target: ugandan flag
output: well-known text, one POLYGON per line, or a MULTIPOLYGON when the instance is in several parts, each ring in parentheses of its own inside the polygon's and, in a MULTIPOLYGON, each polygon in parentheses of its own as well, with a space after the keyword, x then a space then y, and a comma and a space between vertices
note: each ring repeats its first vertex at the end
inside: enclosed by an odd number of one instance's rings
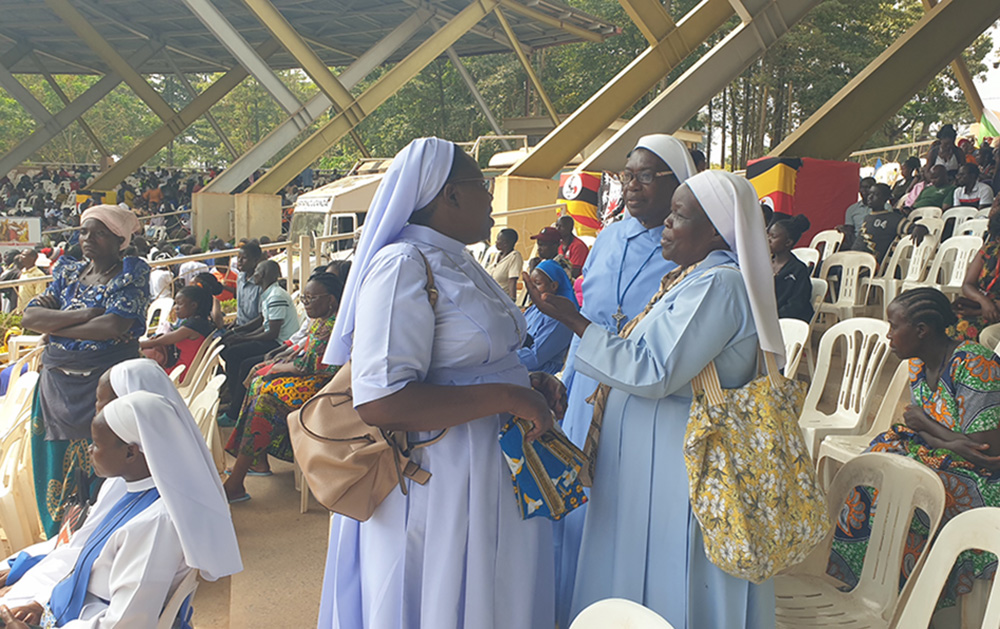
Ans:
POLYGON ((780 157, 760 159, 749 164, 746 170, 746 177, 753 184, 762 203, 771 207, 774 212, 793 215, 793 200, 795 196, 798 172, 804 162, 799 158, 780 157))
POLYGON ((574 218, 576 225, 576 234, 582 236, 595 236, 602 226, 598 212, 599 195, 602 173, 598 172, 573 172, 560 175, 559 200, 565 202, 567 206, 567 213, 574 218))

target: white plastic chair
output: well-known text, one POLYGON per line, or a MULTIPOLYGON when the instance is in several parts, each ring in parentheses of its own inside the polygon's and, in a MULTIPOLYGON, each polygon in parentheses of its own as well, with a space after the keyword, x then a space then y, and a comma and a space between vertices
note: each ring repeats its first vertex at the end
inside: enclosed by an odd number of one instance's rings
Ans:
MULTIPOLYGON (((913 247, 903 275, 901 280, 896 286, 896 291, 892 298, 894 299, 899 293, 922 283, 927 273, 928 267, 938 246, 938 240, 931 234, 922 239, 920 244, 913 247)), ((885 318, 885 311, 891 299, 885 299, 883 311, 883 317, 885 318)))
POLYGON ((901 420, 903 412, 911 399, 909 387, 909 362, 905 359, 897 367, 869 429, 864 435, 831 435, 822 440, 819 447, 817 459, 818 476, 824 487, 829 487, 836 472, 850 460, 864 452, 875 437, 889 429, 894 420, 901 420))
POLYGON ((25 451, 31 452, 28 421, 22 421, 6 434, 0 442, 0 527, 4 530, 11 555, 36 542, 36 536, 32 526, 30 514, 34 513, 27 501, 33 501, 34 495, 24 496, 23 483, 19 482, 23 475, 32 476, 30 464, 25 465, 25 451))
POLYGON ((187 386, 191 384, 199 371, 205 364, 206 357, 212 353, 221 342, 221 337, 217 335, 209 339, 204 340, 193 358, 189 366, 182 375, 178 383, 179 387, 187 386))
POLYGON ((173 306, 174 300, 170 297, 161 297, 153 301, 149 306, 147 312, 146 326, 147 334, 150 334, 170 311, 173 306))
POLYGON ((792 248, 791 253, 810 268, 811 274, 816 272, 819 267, 820 259, 820 253, 817 249, 809 247, 792 248))
POLYGON ((221 434, 216 419, 219 403, 219 392, 225 380, 225 376, 220 374, 211 379, 204 388, 189 404, 189 408, 205 440, 219 473, 225 469, 225 457, 221 434))
POLYGON ((626 599, 616 598, 611 598, 598 601, 590 605, 580 612, 570 625, 569 629, 673 629, 672 625, 658 614, 650 609, 638 603, 626 599))
POLYGON ((956 234, 961 225, 967 221, 974 218, 979 214, 979 207, 957 206, 944 211, 941 217, 947 226, 948 221, 954 221, 952 234, 956 234))
POLYGON ((989 223, 988 218, 973 218, 962 223, 961 227, 957 227, 953 234, 955 236, 964 236, 968 235, 975 236, 985 239, 988 231, 989 223))
POLYGON ((833 229, 823 230, 814 235, 810 243, 809 248, 819 251, 821 255, 821 259, 827 258, 834 253, 838 252, 843 242, 844 237, 843 233, 833 229), (822 250, 820 252, 820 246, 822 246, 822 250))
POLYGON ((181 607, 185 599, 189 596, 193 597, 198 587, 197 570, 191 569, 174 591, 170 596, 161 612, 156 629, 172 629, 181 607))
MULTIPOLYGON (((981 550, 1000 555, 1000 507, 980 507, 960 513, 943 526, 926 556, 922 566, 912 574, 902 592, 895 616, 891 625, 892 629, 910 629, 927 627, 931 621, 941 592, 959 554, 967 550, 981 550)), ((962 627, 970 629, 974 626, 989 629, 1000 627, 1000 590, 995 579, 991 583, 984 616, 979 624, 972 625, 968 618, 963 618, 962 627)))
POLYGON ((877 383, 889 351, 889 343, 887 337, 888 323, 877 319, 858 317, 836 323, 821 336, 817 358, 817 367, 806 396, 799 422, 807 447, 814 458, 823 439, 831 434, 856 435, 867 429, 860 421, 865 415, 872 387, 877 383), (842 340, 843 351, 840 355, 844 364, 835 407, 830 414, 819 409, 823 392, 827 388, 835 346, 842 340))
POLYGON ((35 388, 39 379, 39 374, 35 372, 28 372, 18 379, 13 387, 9 389, 0 406, 0 436, 5 434, 30 411, 35 388))
MULTIPOLYGON (((865 453, 851 460, 835 477, 827 497, 831 527, 835 527, 846 500, 859 485, 878 489, 878 516, 871 519, 871 534, 857 586, 848 592, 840 591, 838 583, 826 575, 834 533, 834 528, 803 562, 775 577, 777 627, 791 629, 807 627, 844 627, 887 628, 899 599, 899 578, 905 544, 914 512, 918 508, 929 516, 931 539, 940 524, 945 504, 945 491, 941 480, 932 469, 902 456, 882 453, 865 453)), ((915 570, 919 570, 926 556, 926 551, 917 561, 915 570)))
POLYGON ((809 323, 798 319, 788 318, 781 318, 779 322, 784 343, 786 363, 784 373, 786 377, 794 379, 796 375, 804 349, 808 342, 810 331, 809 323))
POLYGON ((842 268, 835 302, 830 303, 826 302, 820 304, 819 313, 824 314, 830 314, 841 320, 857 316, 865 308, 867 299, 867 285, 862 282, 862 271, 867 271, 867 277, 873 277, 877 266, 874 256, 866 252, 850 251, 836 253, 827 257, 823 260, 820 277, 829 283, 830 271, 836 267, 842 268))
POLYGON ((978 340, 979 343, 997 352, 1000 348, 1000 323, 984 327, 980 332, 978 340))
POLYGON ((975 236, 955 236, 941 243, 932 261, 925 278, 921 281, 907 280, 903 282, 902 290, 908 290, 919 287, 927 286, 936 288, 947 294, 960 294, 966 271, 972 260, 982 247, 983 241, 975 236))
POLYGON ((187 404, 191 404, 195 397, 202 392, 217 370, 222 365, 221 356, 224 347, 220 345, 215 347, 210 355, 203 360, 195 376, 189 385, 181 385, 178 389, 181 396, 187 404))
POLYGON ((935 245, 940 242, 944 229, 944 221, 940 218, 924 217, 914 221, 914 225, 921 225, 927 228, 929 232, 929 236, 934 239, 935 245))
POLYGON ((884 260, 878 276, 866 279, 862 282, 867 285, 870 300, 873 295, 872 289, 877 289, 873 292, 880 294, 879 302, 882 307, 882 314, 884 319, 886 306, 898 294, 899 286, 909 267, 915 248, 915 244, 912 236, 906 235, 898 241, 890 254, 884 260))
POLYGON ((938 219, 942 218, 943 212, 940 207, 930 206, 925 206, 913 209, 907 216, 913 221, 926 217, 938 219))

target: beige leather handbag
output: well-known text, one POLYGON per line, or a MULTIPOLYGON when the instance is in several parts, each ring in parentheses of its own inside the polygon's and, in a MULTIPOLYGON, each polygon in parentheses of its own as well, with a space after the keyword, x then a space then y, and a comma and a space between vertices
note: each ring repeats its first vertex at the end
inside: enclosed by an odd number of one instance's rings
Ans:
MULTIPOLYGON (((425 485, 431 475, 408 458, 413 448, 430 446, 444 436, 444 431, 435 439, 410 448, 405 431, 387 431, 366 424, 354 408, 351 386, 351 365, 349 360, 322 389, 299 409, 288 416, 288 426, 295 458, 301 469, 304 478, 316 499, 329 510, 362 521, 369 519, 380 504, 396 486, 406 495, 406 478, 425 485)), ((430 266, 424 257, 427 279, 426 290, 432 307, 436 304, 437 294, 430 266)))

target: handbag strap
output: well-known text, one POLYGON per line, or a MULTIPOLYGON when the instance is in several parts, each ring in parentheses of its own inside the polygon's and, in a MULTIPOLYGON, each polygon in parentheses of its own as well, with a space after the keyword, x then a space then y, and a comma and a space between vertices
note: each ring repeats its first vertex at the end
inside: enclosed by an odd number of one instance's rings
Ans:
MULTIPOLYGON (((714 360, 708 363, 703 370, 692 379, 691 384, 693 394, 704 393, 709 403, 716 406, 724 405, 725 399, 714 360)), ((772 388, 777 388, 780 384, 781 375, 777 365, 775 354, 771 352, 763 351, 766 372, 772 388)))

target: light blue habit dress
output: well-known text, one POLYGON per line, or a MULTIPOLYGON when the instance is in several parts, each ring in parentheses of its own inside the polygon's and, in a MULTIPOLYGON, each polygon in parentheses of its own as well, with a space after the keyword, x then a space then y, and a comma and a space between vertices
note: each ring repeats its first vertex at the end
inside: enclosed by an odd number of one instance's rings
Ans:
POLYGON ((578 565, 572 608, 574 616, 589 604, 608 597, 620 597, 639 602, 665 617, 677 629, 765 629, 775 627, 773 581, 757 586, 724 573, 706 558, 699 524, 691 511, 682 446, 691 403, 690 381, 713 359, 723 388, 738 388, 751 380, 756 370, 758 339, 744 283, 732 252, 715 250, 679 284, 668 292, 625 340, 599 326, 588 326, 576 351, 576 370, 612 386, 606 407, 578 565))
MULTIPOLYGON (((620 303, 625 323, 639 314, 659 288, 662 277, 678 265, 662 258, 660 239, 663 228, 662 224, 647 230, 638 220, 626 214, 626 218, 604 228, 599 234, 583 267, 583 303, 580 313, 595 324, 614 333, 619 329, 614 318, 620 303)), ((565 629, 569 626, 569 613, 586 508, 586 504, 553 525, 553 534, 555 542, 557 613, 560 628, 565 629)), ((569 349, 563 374, 563 380, 568 389, 568 408, 561 425, 572 442, 582 449, 593 415, 593 406, 585 400, 595 392, 599 383, 587 375, 574 371, 574 355, 581 338, 574 335, 569 349)))

